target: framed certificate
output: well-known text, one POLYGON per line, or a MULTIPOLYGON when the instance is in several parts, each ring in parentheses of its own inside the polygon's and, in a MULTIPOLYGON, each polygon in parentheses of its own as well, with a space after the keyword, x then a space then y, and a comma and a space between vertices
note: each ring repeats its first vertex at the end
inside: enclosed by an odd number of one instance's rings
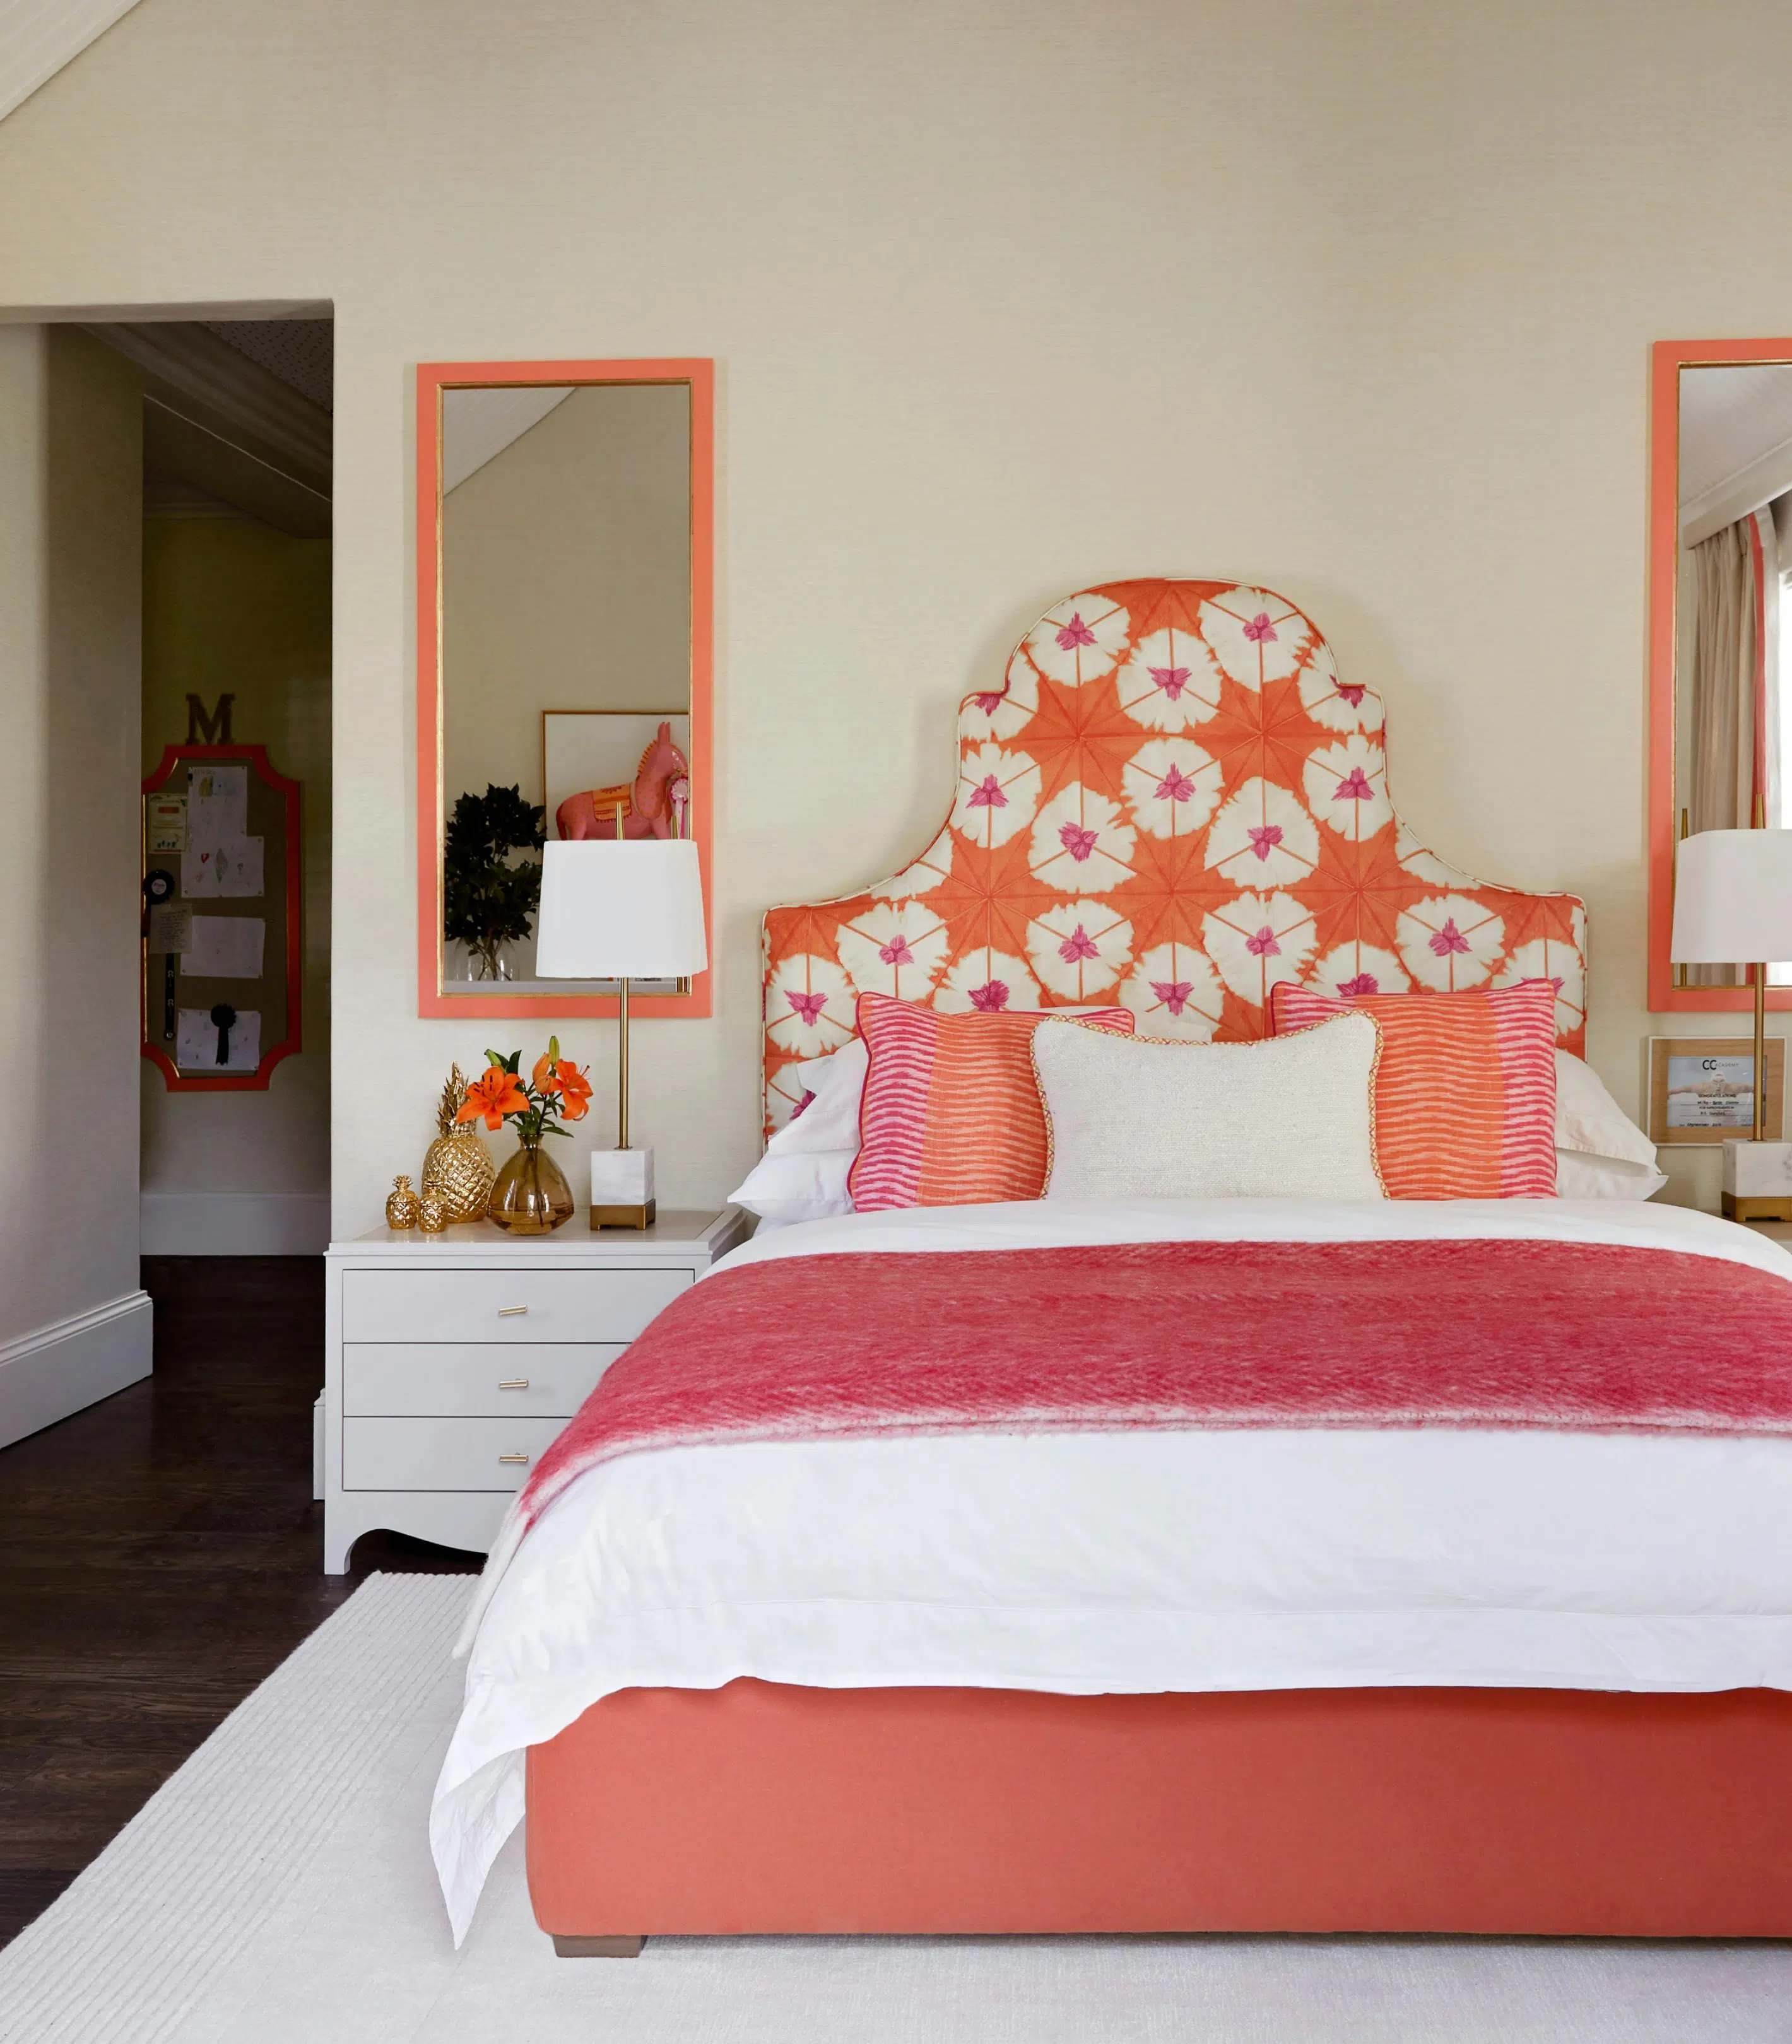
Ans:
MULTIPOLYGON (((1749 1137, 1754 1127, 1754 1043, 1752 1036, 1718 1039, 1650 1038, 1649 1042, 1648 1135, 1659 1146, 1716 1146, 1729 1139, 1749 1137)), ((1766 1139, 1776 1142, 1783 1139, 1786 1040, 1771 1035, 1766 1040, 1766 1139)))

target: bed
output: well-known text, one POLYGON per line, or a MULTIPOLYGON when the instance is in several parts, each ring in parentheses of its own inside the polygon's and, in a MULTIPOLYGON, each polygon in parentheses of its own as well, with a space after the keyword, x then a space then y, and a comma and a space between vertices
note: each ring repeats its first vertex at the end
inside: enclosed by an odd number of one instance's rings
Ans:
MULTIPOLYGON (((628 1953, 657 1933, 1347 1931, 1792 1935, 1792 1397, 1777 1364, 1792 1328, 1792 1258, 1713 1216, 1606 1201, 1064 1201, 860 1212, 764 1232, 680 1302, 716 1333, 716 1365, 680 1432, 648 1362, 677 1377, 681 1323, 637 1344, 648 1393, 633 1422, 500 1543, 468 1628, 468 1697, 437 1788, 432 1838, 457 1938, 494 1853, 524 1812, 535 1912, 564 1954, 628 1953), (1336 1297, 1361 1352, 1471 1338, 1445 1412, 1365 1374, 1274 1416, 1191 1401, 1154 1304, 1294 1356, 1336 1297), (1167 1371, 1147 1424, 1106 1410, 1098 1316, 1072 1339, 1086 1293, 1125 1281, 1133 1344, 1159 1343, 1167 1371), (1006 1404, 890 1420, 891 1386, 922 1376, 950 1327, 962 1350, 1003 1358, 1006 1404), (856 1429, 816 1417, 858 1393, 829 1358, 880 1354, 863 1315, 883 1312, 878 1408, 856 1429), (802 1413, 739 1425, 740 1385, 777 1385, 780 1359, 813 1393, 802 1413), (1609 1325, 1621 1368, 1582 1370, 1609 1325)), ((1317 630, 1271 593, 1207 582, 1104 585, 1054 606, 1017 649, 1005 686, 964 705, 954 816, 928 852, 883 888, 767 918, 765 1074, 768 1127, 797 1106, 796 1068, 848 1041, 863 992, 971 1010, 998 982, 1025 1006, 1118 998, 1152 1035, 1258 1038, 1271 977, 1437 987, 1554 979, 1560 1047, 1582 1043, 1585 920, 1578 901, 1480 886, 1412 841, 1386 802, 1381 714, 1371 690, 1341 682, 1317 630), (991 782, 1025 816, 991 822, 991 782)))

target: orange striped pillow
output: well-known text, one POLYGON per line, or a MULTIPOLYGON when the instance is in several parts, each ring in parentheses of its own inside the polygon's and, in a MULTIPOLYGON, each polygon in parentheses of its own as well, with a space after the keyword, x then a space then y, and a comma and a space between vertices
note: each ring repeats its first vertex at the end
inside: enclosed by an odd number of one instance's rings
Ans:
POLYGON ((1289 982, 1277 982, 1271 995, 1271 1031, 1284 1035, 1359 1007, 1368 1012, 1382 1029, 1382 1053, 1376 1079, 1376 1150, 1389 1196, 1398 1200, 1553 1197, 1557 1170, 1554 1145, 1556 990, 1553 981, 1534 980, 1500 989, 1332 997, 1289 982))
MULTIPOLYGON (((861 1147, 849 1176, 848 1189, 856 1211, 1039 1199, 1049 1164, 1047 1125, 1031 1055, 1031 1039, 1044 1014, 1025 1011, 953 1015, 869 992, 858 997, 857 1023, 871 1056, 860 1108, 861 1147)), ((1079 1012, 1079 1018, 1124 1035, 1132 1032, 1133 1016, 1125 1008, 1079 1012)))

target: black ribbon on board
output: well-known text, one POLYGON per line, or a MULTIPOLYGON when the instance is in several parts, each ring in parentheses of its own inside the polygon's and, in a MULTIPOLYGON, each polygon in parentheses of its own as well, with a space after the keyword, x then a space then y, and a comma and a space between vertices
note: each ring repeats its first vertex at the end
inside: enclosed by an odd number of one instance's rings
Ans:
POLYGON ((229 1055, 229 1032, 238 1020, 237 1012, 229 1004, 220 1002, 210 1009, 209 1019, 218 1029, 218 1037, 215 1062, 220 1066, 227 1065, 229 1055))

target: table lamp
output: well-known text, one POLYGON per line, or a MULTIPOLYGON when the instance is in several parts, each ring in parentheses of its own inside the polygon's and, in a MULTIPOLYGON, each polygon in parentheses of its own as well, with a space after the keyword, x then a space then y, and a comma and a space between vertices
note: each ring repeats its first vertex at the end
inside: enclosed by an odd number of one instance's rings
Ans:
POLYGON ((614 1150, 593 1151, 590 1226, 647 1228, 656 1215, 652 1151, 630 1147, 629 1121, 629 999, 631 978, 681 978, 704 970, 708 963, 698 845, 690 840, 593 839, 550 843, 544 847, 536 939, 538 977, 617 981, 619 1034, 617 1135, 614 1150))
POLYGON ((1725 1143, 1723 1207, 1735 1219, 1792 1218, 1792 1144, 1766 1143, 1765 998, 1767 963, 1792 960, 1792 828, 1708 830, 1683 839, 1678 846, 1671 951, 1673 962, 1751 966, 1754 991, 1754 1072, 1752 1139, 1725 1143))

